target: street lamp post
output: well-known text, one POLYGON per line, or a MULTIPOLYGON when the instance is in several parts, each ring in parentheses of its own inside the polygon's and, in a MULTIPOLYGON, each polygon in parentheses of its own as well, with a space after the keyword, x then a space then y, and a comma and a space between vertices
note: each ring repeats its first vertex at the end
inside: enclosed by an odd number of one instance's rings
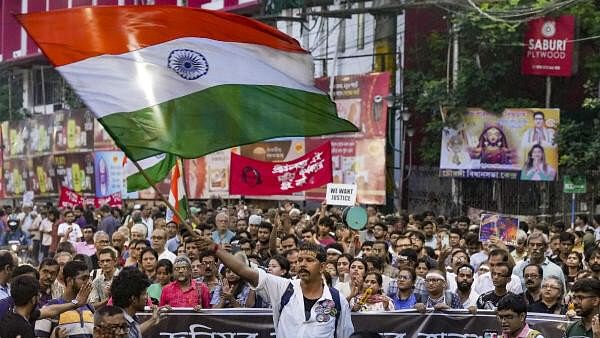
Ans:
MULTIPOLYGON (((410 120, 411 114, 408 110, 403 110, 400 114, 400 133, 399 137, 400 141, 400 172, 398 186, 398 212, 401 213, 403 204, 403 197, 404 181, 405 177, 404 175, 406 152, 405 154, 406 146, 406 141, 408 121, 410 120)), ((411 128, 409 138, 415 132, 411 128)))

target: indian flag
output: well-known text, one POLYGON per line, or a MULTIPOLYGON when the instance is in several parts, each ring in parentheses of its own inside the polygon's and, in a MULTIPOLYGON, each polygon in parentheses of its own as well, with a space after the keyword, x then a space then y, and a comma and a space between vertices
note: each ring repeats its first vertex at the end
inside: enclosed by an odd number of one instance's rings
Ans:
POLYGON ((294 39, 270 26, 248 18, 228 13, 179 7, 157 6, 110 6, 106 7, 79 7, 65 10, 17 15, 18 19, 52 63, 93 112, 121 149, 134 161, 162 153, 170 153, 185 158, 194 158, 223 149, 277 137, 308 136, 357 131, 356 126, 337 116, 335 105, 325 94, 314 86, 313 59, 294 39))
MULTIPOLYGON (((176 162, 176 156, 169 154, 161 154, 138 161, 139 165, 154 182, 152 183, 159 183, 167 177, 176 162)), ((124 179, 125 179, 128 193, 141 190, 151 187, 150 183, 145 178, 135 165, 125 156, 123 160, 124 179)))
MULTIPOLYGON (((182 165, 181 161, 177 160, 172 172, 171 184, 170 191, 168 199, 169 203, 178 211, 180 215, 186 218, 188 217, 187 212, 188 207, 187 204, 187 198, 185 192, 182 169, 182 165)), ((166 220, 169 221, 173 221, 178 224, 182 224, 181 219, 176 215, 175 215, 171 209, 167 209, 166 220)))

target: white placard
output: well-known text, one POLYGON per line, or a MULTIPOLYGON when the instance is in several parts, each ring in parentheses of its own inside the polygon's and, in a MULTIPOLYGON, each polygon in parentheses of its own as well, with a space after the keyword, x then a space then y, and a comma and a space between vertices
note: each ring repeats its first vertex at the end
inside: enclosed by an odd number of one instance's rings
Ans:
POLYGON ((328 205, 349 206, 354 206, 356 201, 357 186, 353 184, 339 184, 329 183, 327 185, 326 198, 326 202, 328 205))

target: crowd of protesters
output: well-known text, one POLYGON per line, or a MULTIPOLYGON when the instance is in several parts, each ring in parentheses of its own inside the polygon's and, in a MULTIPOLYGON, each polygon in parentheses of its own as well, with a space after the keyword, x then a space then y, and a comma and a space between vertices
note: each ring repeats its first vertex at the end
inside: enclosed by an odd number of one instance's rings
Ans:
POLYGON ((59 210, 49 205, 24 205, 19 208, 5 207, 0 210, 0 331, 0 337, 140 337, 159 321, 163 312, 182 307, 198 310, 212 308, 273 308, 277 336, 294 336, 300 331, 304 337, 349 337, 353 330, 349 312, 375 312, 412 309, 422 313, 463 308, 474 314, 482 310, 497 311, 498 320, 506 337, 525 337, 530 330, 523 320, 528 312, 555 314, 579 319, 567 328, 565 336, 599 337, 600 279, 600 223, 579 215, 574 228, 560 222, 527 224, 522 221, 514 243, 506 243, 495 237, 481 243, 478 225, 467 217, 449 218, 429 212, 417 215, 381 214, 374 206, 367 207, 368 221, 364 230, 356 231, 344 225, 341 209, 324 205, 313 211, 304 210, 291 202, 282 202, 279 208, 263 209, 245 204, 214 206, 209 202, 192 207, 188 227, 166 220, 165 206, 138 204, 124 210, 106 206, 96 209, 90 207, 59 210), (148 306, 153 308, 153 319, 140 323, 134 314, 148 306), (327 322, 331 320, 331 326, 305 324, 327 322), (23 250, 9 246, 16 241, 23 250), (299 307, 285 305, 289 302, 298 302, 299 307), (296 315, 297 308, 306 310, 296 315))

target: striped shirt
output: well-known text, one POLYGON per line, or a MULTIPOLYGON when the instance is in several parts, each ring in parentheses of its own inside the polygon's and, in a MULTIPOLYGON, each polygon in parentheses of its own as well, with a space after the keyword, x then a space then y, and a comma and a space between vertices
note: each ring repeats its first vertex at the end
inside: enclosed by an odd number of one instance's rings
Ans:
MULTIPOLYGON (((93 307, 90 305, 85 305, 77 309, 64 312, 58 316, 53 318, 48 318, 37 320, 35 324, 35 333, 36 337, 50 337, 51 333, 57 326, 66 329, 67 337, 70 338, 92 338, 94 325, 93 314, 93 307)), ((67 303, 64 299, 61 298, 55 299, 49 301, 46 306, 57 304, 63 304, 67 303)))

